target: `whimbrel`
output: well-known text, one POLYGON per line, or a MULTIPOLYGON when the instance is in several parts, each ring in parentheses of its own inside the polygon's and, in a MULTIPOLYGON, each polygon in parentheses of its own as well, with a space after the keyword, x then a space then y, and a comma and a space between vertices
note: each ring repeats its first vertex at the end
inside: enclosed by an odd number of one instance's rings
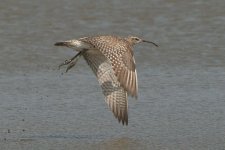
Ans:
POLYGON ((127 94, 137 98, 138 92, 137 71, 136 71, 134 55, 133 54, 133 46, 138 43, 143 42, 151 43, 156 46, 159 46, 153 42, 147 41, 137 37, 131 36, 124 38, 117 36, 101 36, 87 37, 60 42, 55 43, 56 46, 65 46, 74 49, 79 52, 75 56, 68 60, 66 60, 58 66, 68 65, 66 71, 70 70, 76 63, 80 56, 83 56, 87 63, 91 68, 96 76, 100 84, 104 94, 106 102, 116 118, 124 125, 124 124, 128 125, 128 109, 127 94))

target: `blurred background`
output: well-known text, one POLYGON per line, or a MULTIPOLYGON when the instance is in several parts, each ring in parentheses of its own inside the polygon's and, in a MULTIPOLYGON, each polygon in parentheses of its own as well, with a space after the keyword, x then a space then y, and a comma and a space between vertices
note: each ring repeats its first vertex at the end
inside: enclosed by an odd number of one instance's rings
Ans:
POLYGON ((1 1, 0 8, 0 124, 0 149, 102 149, 114 150, 125 149, 181 149, 193 150, 218 149, 225 149, 225 23, 225 2, 221 0, 191 0, 187 1, 171 0, 146 0, 138 1, 132 0, 126 1, 116 0, 112 1, 70 0, 18 0, 1 1), (54 47, 54 42, 87 36, 112 34, 123 36, 133 35, 158 43, 160 47, 156 48, 148 44, 142 44, 135 46, 134 54, 136 59, 139 83, 139 96, 137 101, 129 96, 129 126, 120 125, 107 107, 101 90, 95 77, 85 61, 81 59, 74 68, 65 74, 65 68, 58 70, 58 65, 76 54, 72 50, 61 47, 54 47))

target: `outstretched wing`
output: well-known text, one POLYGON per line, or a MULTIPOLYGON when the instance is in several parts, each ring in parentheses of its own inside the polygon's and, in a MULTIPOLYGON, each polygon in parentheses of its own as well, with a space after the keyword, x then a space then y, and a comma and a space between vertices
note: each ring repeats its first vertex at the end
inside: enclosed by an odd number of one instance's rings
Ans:
POLYGON ((114 36, 99 36, 95 37, 90 37, 79 39, 90 44, 91 44, 103 54, 110 62, 112 66, 114 72, 119 82, 126 91, 133 96, 137 97, 138 90, 137 75, 135 64, 135 60, 133 55, 132 46, 128 44, 129 43, 125 40, 121 38, 114 36))
POLYGON ((83 56, 84 58, 93 71, 97 78, 100 84, 104 94, 106 102, 116 118, 117 118, 119 122, 122 121, 122 124, 128 124, 128 110, 127 93, 117 80, 116 76, 115 75, 110 62, 109 61, 100 51, 96 50, 89 50, 85 52, 84 51, 83 56))

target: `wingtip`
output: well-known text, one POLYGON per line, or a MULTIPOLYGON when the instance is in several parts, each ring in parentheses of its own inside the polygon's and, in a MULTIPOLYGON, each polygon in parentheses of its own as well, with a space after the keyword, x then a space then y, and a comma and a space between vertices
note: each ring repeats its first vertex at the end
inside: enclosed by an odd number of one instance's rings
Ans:
POLYGON ((125 116, 121 117, 114 114, 114 115, 118 120, 119 123, 122 123, 123 126, 128 126, 128 116, 125 116))
POLYGON ((125 126, 128 126, 128 121, 126 121, 122 124, 125 126))
POLYGON ((128 120, 119 120, 118 118, 119 124, 121 121, 123 126, 128 126, 128 120))
POLYGON ((117 118, 119 123, 122 123, 123 126, 126 126, 124 125, 128 126, 128 115, 126 112, 125 114, 121 113, 123 115, 119 115, 113 112, 115 118, 117 118))

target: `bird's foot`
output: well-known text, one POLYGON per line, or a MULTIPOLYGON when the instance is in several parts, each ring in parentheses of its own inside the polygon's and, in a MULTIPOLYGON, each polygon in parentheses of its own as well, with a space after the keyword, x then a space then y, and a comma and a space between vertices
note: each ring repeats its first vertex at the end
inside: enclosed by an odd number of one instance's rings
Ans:
MULTIPOLYGON (((59 70, 62 66, 70 64, 74 59, 78 59, 81 55, 83 53, 80 52, 78 53, 73 57, 70 59, 66 60, 58 66, 58 68, 59 70)), ((74 61, 76 62, 76 60, 74 61)), ((75 62, 75 64, 73 66, 76 64, 75 62)))
POLYGON ((78 60, 79 59, 75 59, 75 60, 69 63, 66 70, 66 73, 72 68, 75 66, 78 60))
POLYGON ((59 70, 62 66, 67 65, 73 60, 69 59, 67 60, 66 60, 58 66, 58 68, 59 70))

